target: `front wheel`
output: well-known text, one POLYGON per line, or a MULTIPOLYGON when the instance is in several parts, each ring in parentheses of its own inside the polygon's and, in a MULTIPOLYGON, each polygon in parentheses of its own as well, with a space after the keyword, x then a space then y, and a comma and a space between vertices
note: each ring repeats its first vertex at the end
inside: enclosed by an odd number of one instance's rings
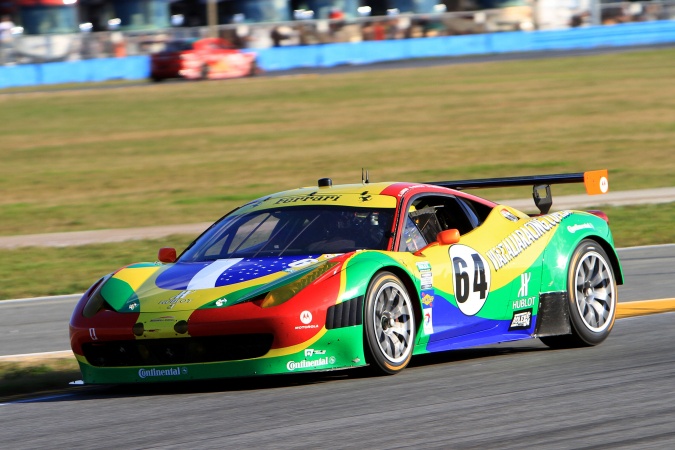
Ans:
POLYGON ((371 282, 367 292, 365 308, 365 345, 368 361, 373 369, 381 374, 395 374, 407 366, 412 356, 415 333, 415 320, 413 306, 407 291, 400 279, 390 272, 380 272, 371 282))
POLYGON ((550 347, 557 348, 563 348, 589 346, 597 345, 606 339, 612 329, 615 319, 617 299, 617 288, 612 266, 606 253, 597 242, 590 240, 584 240, 577 247, 571 259, 568 271, 568 296, 572 334, 560 336, 541 337, 542 342, 550 347))

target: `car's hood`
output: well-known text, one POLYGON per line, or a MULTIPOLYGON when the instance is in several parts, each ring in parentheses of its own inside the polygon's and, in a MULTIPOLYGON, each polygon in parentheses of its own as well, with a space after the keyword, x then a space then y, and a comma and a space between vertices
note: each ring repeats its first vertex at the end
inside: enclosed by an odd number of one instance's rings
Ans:
POLYGON ((302 256, 242 259, 226 259, 204 262, 167 264, 151 263, 136 264, 125 268, 115 273, 101 289, 102 296, 113 309, 122 312, 159 312, 192 310, 207 306, 215 302, 219 302, 217 306, 229 306, 255 298, 301 277, 317 268, 336 255, 306 255, 302 256))

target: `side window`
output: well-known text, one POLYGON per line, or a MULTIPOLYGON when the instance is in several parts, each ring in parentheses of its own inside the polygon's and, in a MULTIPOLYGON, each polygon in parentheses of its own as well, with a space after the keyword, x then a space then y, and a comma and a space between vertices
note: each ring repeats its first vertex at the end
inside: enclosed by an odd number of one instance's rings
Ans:
POLYGON ((399 248, 399 251, 414 252, 422 248, 427 245, 427 241, 425 240, 417 226, 409 214, 406 219, 399 248))
POLYGON ((492 208, 483 204, 478 202, 465 199, 458 199, 462 204, 465 209, 470 220, 474 223, 474 227, 476 227, 483 223, 486 218, 488 217, 492 210, 492 208))
POLYGON ((435 241, 439 232, 450 229, 457 229, 462 235, 468 233, 481 224, 490 211, 489 207, 450 195, 428 195, 413 198, 410 204, 399 246, 399 251, 408 251, 415 252, 428 244, 435 241))

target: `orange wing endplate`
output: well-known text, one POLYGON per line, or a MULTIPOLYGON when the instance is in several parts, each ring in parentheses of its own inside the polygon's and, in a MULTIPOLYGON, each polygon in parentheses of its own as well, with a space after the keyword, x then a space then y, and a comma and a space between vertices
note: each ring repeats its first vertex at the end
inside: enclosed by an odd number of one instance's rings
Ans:
POLYGON ((593 195, 604 194, 609 191, 608 172, 605 168, 604 170, 600 170, 584 172, 584 184, 588 195, 593 195))

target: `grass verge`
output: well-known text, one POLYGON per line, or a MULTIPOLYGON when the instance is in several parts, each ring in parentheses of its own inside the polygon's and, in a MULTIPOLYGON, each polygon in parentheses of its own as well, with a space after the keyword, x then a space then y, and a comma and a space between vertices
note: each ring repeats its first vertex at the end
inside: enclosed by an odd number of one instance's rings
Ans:
POLYGON ((18 362, 0 362, 0 401, 6 401, 19 399, 23 396, 55 390, 63 390, 70 382, 81 379, 80 371, 75 358, 59 358, 57 359, 44 359, 38 360, 34 359, 18 362))
MULTIPOLYGON (((372 181, 396 180, 427 181, 581 171, 608 167, 613 190, 671 186, 675 165, 671 146, 675 139, 675 48, 568 58, 500 62, 310 76, 251 79, 0 95, 0 161, 0 235, 25 234, 214 221, 220 213, 264 193, 313 184, 321 177, 332 177, 335 183, 359 182, 361 167, 369 168, 372 181)), ((560 186, 555 194, 578 193, 575 187, 560 186)))

